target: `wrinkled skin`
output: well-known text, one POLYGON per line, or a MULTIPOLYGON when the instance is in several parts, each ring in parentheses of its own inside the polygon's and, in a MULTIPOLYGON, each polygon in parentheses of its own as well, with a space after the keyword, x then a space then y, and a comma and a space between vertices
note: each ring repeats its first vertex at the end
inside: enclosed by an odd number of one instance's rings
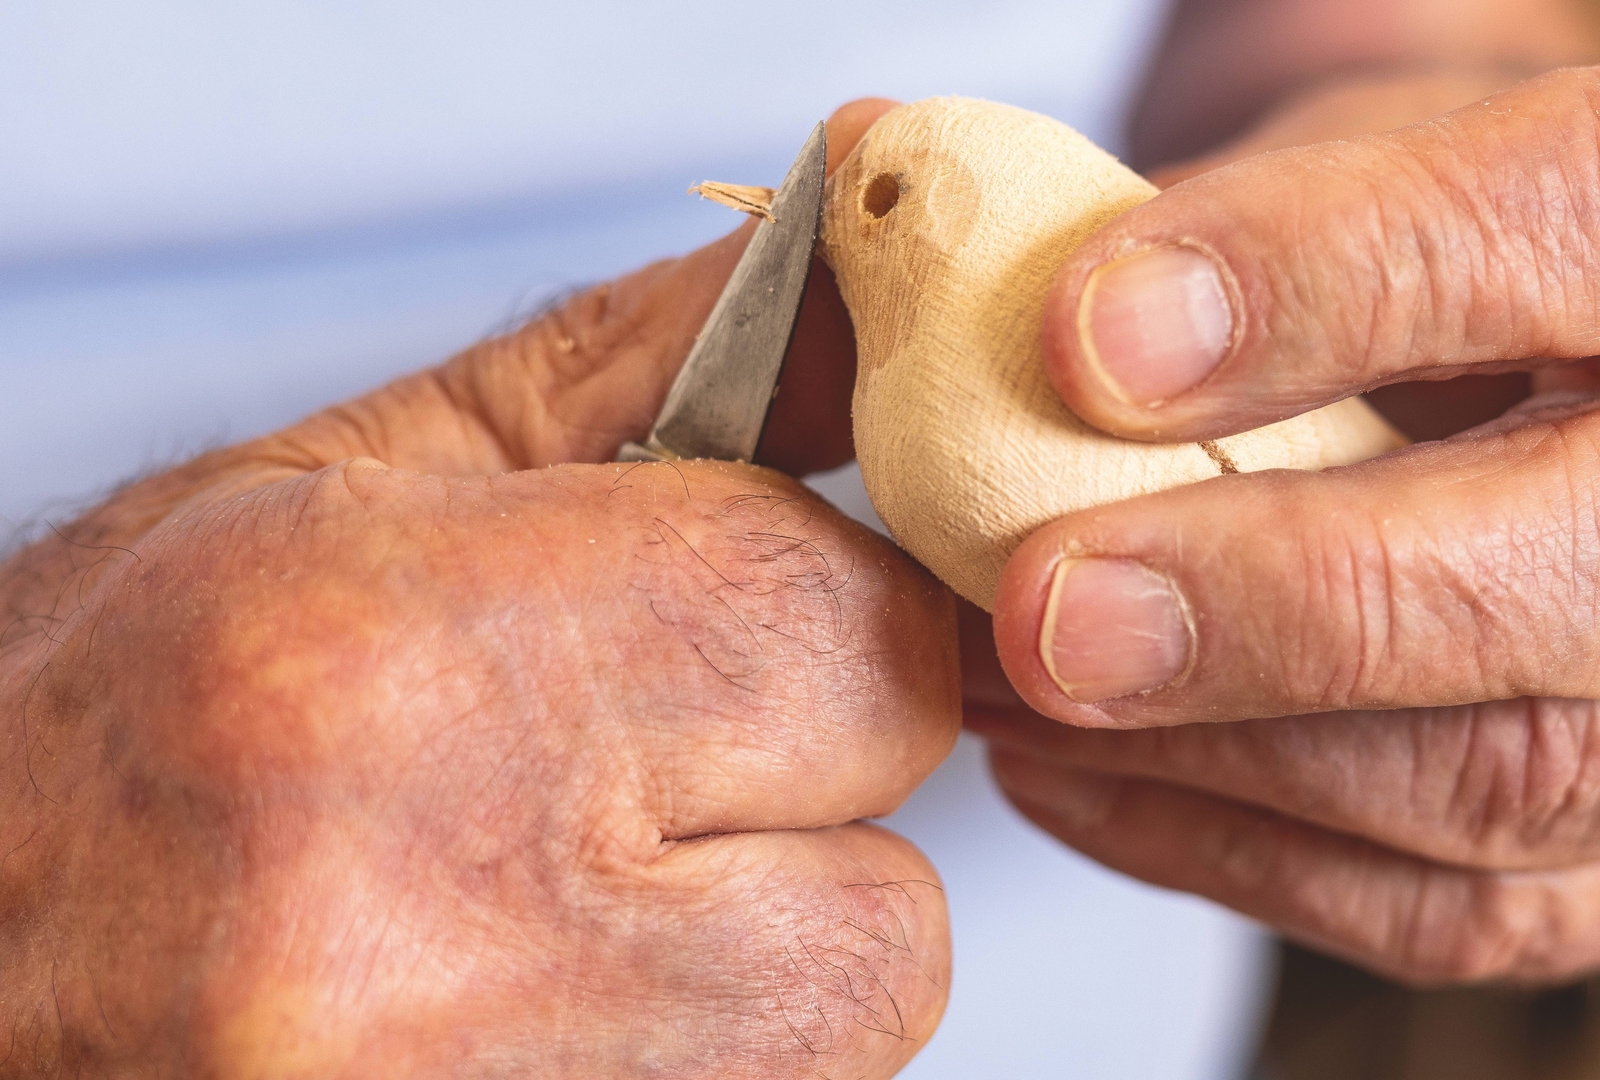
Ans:
MULTIPOLYGON (((947 752, 960 724, 953 605, 948 592, 896 550, 775 471, 716 464, 596 465, 645 428, 749 232, 582 296, 521 332, 284 431, 141 483, 6 564, 3 595, 13 616, 0 647, 0 700, 13 718, 0 747, 1 1074, 9 1075, 728 1077, 890 1076, 928 1039, 950 982, 947 918, 936 872, 909 843, 857 819, 889 813, 947 752)), ((848 331, 821 287, 800 339, 795 380, 767 451, 796 472, 836 463, 849 439, 804 438, 848 379, 848 331)))
MULTIPOLYGON (((947 923, 934 872, 910 846, 857 820, 892 808, 949 748, 957 709, 949 597, 901 556, 772 472, 711 465, 626 468, 597 464, 644 431, 747 236, 749 231, 585 294, 519 333, 287 430, 143 482, 4 565, 0 695, 18 722, 5 733, 0 844, 7 1075, 889 1076, 935 1027, 948 981, 947 923)), ((1600 964, 1593 722, 1592 685, 1592 423, 1587 396, 1369 465, 1317 477, 1237 476, 1065 519, 1018 552, 995 623, 968 608, 961 615, 967 723, 993 739, 996 775, 1024 812, 1091 855, 1147 879, 1211 895, 1299 937, 1412 981, 1556 977, 1600 964), (1194 614, 1196 661, 1179 682, 1137 698, 1090 704, 1064 699, 1037 662, 1040 590, 1067 545, 1147 561, 1184 588, 1194 614)), ((1263 152, 1417 122, 1516 81, 1501 70, 1344 79, 1294 96, 1238 142, 1156 175, 1172 191, 1118 222, 1063 270, 1045 340, 1056 385, 1080 414, 1127 437, 1209 437, 1386 383, 1384 406, 1421 436, 1460 430, 1513 404, 1520 382, 1410 383, 1440 374, 1534 368, 1537 390, 1591 390, 1588 239, 1594 73, 1560 74, 1465 114, 1382 138, 1263 157, 1263 152), (1288 286, 1249 292, 1257 336, 1195 393, 1152 417, 1096 390, 1070 344, 1075 288, 1115 244, 1238 226, 1253 225, 1230 270, 1288 286), (1338 349, 1296 351, 1320 327, 1350 331, 1338 349), (1451 317, 1430 328, 1414 319, 1422 295, 1451 317), (1415 221, 1376 214, 1399 189, 1415 221), (1339 291, 1305 287, 1317 270, 1343 274, 1339 291), (1492 284, 1533 281, 1514 308, 1492 284)), ((761 460, 798 475, 849 459, 850 324, 819 268, 761 460)), ((1246 70, 1198 48, 1209 97, 1177 61, 1145 118, 1232 110, 1224 75, 1246 70)), ((833 162, 889 103, 866 101, 833 118, 833 162)), ((1215 44, 1274 0, 1231 3, 1193 34, 1215 44)))
POLYGON ((1600 968, 1600 502, 1600 387, 1590 355, 1600 350, 1600 154, 1600 70, 1578 67, 1515 84, 1458 111, 1372 136, 1323 143, 1423 117, 1458 93, 1463 101, 1495 90, 1495 75, 1351 79, 1296 98, 1232 148, 1161 174, 1168 190, 1098 233, 1059 274, 1044 330, 1050 374, 1070 407, 1103 429, 1135 439, 1213 439, 1378 386, 1382 405, 1421 436, 1458 435, 1326 474, 1241 474, 1068 517, 1032 536, 1005 571, 993 627, 969 618, 969 653, 1000 661, 968 684, 969 723, 992 739, 995 774, 1029 817, 1086 853, 1147 880, 1208 895, 1315 945, 1410 982, 1549 981, 1600 968), (1080 348, 1078 303, 1086 278, 1110 257, 1177 239, 1211 250, 1233 275, 1240 334, 1209 379, 1156 405, 1110 394, 1080 348), (1041 661, 1040 629, 1052 571, 1065 553, 1137 560, 1181 593, 1192 640, 1188 668, 1156 689, 1103 701, 1073 700, 1041 661))

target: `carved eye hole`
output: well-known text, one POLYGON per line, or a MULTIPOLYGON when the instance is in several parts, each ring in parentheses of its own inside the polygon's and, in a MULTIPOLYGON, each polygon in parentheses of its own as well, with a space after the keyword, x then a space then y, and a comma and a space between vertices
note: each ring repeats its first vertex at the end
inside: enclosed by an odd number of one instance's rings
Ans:
POLYGON ((873 177, 864 188, 861 203, 863 211, 876 220, 883 218, 895 208, 900 198, 900 187, 898 179, 893 173, 883 172, 873 177))

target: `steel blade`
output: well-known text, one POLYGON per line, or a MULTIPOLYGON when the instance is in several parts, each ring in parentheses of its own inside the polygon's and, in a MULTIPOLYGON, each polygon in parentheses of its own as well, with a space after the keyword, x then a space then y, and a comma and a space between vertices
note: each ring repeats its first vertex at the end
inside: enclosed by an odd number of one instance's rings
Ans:
POLYGON ((819 122, 774 197, 771 212, 773 220, 760 223, 667 395, 657 422, 645 444, 625 444, 618 460, 638 460, 704 458, 748 462, 753 458, 773 400, 804 296, 820 226, 825 174, 826 147, 825 126, 819 122))

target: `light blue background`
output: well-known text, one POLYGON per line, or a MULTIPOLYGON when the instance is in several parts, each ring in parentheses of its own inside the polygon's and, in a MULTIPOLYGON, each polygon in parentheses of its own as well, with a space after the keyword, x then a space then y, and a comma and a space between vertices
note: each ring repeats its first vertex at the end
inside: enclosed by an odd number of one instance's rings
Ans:
MULTIPOLYGON (((699 178, 774 183, 812 124, 851 96, 959 93, 1005 100, 1054 114, 1115 147, 1120 114, 1160 20, 1160 0, 1100 0, 742 5, 281 0, 271 3, 83 0, 0 2, 0 526, 60 517, 113 483, 210 444, 270 430, 309 410, 441 357, 511 320, 554 291, 700 244, 735 224, 726 212, 683 194, 699 178)), ((1061 1077, 1211 1080, 1235 1075, 1259 1021, 1266 950, 1258 929, 1203 902, 1148 889, 1095 867, 1022 823, 992 792, 977 743, 970 739, 892 821, 932 856, 948 884, 956 942, 955 982, 945 1026, 904 1075, 916 1078, 1061 1077)), ((834 500, 867 516, 859 481, 848 471, 820 482, 834 500)))

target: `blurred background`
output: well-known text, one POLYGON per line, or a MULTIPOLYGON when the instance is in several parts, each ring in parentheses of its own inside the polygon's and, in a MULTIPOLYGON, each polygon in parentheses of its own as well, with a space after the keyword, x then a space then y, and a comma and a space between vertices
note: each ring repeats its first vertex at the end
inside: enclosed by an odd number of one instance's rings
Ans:
MULTIPOLYGON (((62 519, 118 482, 213 445, 265 432, 501 330, 558 292, 700 244, 737 225, 735 215, 684 193, 701 178, 775 184, 813 124, 845 100, 869 94, 912 99, 948 92, 1003 100, 1052 114, 1117 150, 1123 110, 1163 18, 1162 0, 1032 0, 898 4, 837 0, 737 8, 632 2, 278 0, 270 4, 185 0, 13 0, 0 4, 0 525, 14 536, 62 519)), ((984 1076, 1218 1080, 1243 1074, 1270 995, 1272 951, 1259 929, 1204 902, 1142 887, 1089 864, 1023 823, 991 789, 979 747, 969 740, 890 823, 924 847, 946 878, 955 930, 955 979, 946 1023, 904 1075, 919 1080, 984 1076)), ((850 512, 870 515, 857 478, 848 469, 817 484, 850 512)))

